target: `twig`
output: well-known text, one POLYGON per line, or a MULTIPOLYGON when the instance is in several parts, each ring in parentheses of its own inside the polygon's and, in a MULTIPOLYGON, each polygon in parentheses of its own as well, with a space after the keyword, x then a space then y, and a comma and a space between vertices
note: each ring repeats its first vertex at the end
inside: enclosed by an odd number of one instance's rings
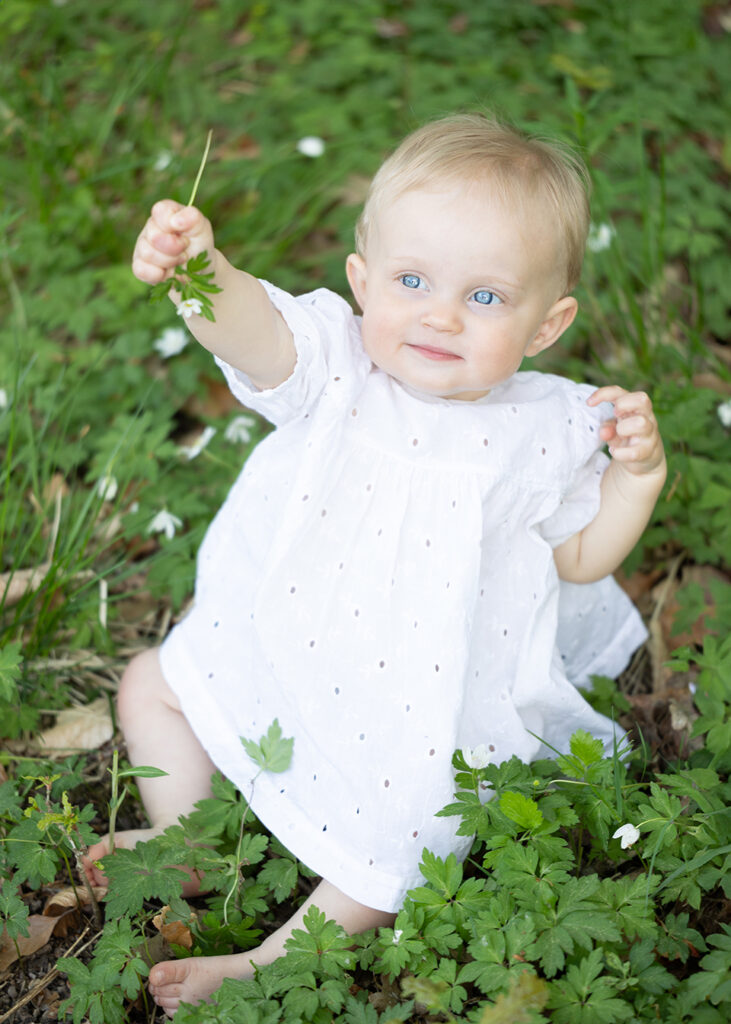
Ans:
POLYGON ((653 681, 652 687, 653 693, 663 693, 667 687, 661 672, 662 665, 667 653, 662 635, 660 616, 685 557, 685 553, 680 553, 671 562, 665 579, 660 586, 653 611, 648 624, 648 629, 650 636, 649 644, 653 681))
MULTIPOLYGON (((12 1017, 15 1012, 31 1001, 51 983, 59 974, 59 968, 53 968, 31 989, 23 996, 7 1011, 0 1018, 0 1024, 3 1024, 12 1017)), ((74 942, 65 955, 70 955, 89 930, 88 924, 74 942)), ((91 939, 80 948, 78 952, 82 952, 98 939, 99 935, 94 935, 91 939)))

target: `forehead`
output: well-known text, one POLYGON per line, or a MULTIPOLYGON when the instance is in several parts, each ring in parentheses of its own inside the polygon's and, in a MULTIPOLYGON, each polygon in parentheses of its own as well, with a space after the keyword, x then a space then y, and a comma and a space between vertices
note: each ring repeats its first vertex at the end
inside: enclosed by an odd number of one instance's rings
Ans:
POLYGON ((396 254, 430 256, 441 254, 444 258, 488 269, 490 264, 520 264, 521 274, 554 269, 559 261, 560 241, 553 218, 541 203, 530 197, 507 197, 482 185, 462 183, 442 187, 411 189, 383 202, 374 220, 368 255, 392 256, 396 254))

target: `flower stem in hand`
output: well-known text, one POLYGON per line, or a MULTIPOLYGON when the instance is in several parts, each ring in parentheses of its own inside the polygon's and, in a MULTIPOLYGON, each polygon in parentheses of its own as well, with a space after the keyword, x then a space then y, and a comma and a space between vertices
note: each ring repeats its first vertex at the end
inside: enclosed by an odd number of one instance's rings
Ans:
MULTIPOLYGON (((180 293, 180 300, 177 306, 177 313, 187 319, 193 314, 202 316, 210 321, 215 323, 215 317, 209 295, 221 292, 221 288, 212 283, 213 272, 204 273, 210 265, 207 252, 203 251, 187 261, 185 267, 176 265, 173 277, 153 286, 150 293, 150 301, 157 302, 168 296, 173 287, 180 293)), ((212 130, 209 130, 203 155, 187 206, 193 205, 207 160, 212 138, 212 130)))

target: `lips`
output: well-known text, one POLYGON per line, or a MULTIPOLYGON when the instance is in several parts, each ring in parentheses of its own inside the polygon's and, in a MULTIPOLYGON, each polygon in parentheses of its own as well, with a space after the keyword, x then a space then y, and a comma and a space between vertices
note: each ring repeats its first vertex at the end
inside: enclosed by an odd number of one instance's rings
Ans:
POLYGON ((462 357, 453 352, 434 346, 414 344, 410 344, 409 347, 426 358, 433 361, 460 361, 462 357))

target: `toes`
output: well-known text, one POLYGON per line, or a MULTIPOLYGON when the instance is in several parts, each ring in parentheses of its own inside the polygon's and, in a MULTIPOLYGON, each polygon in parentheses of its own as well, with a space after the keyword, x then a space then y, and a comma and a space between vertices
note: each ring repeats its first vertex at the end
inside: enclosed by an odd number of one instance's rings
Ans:
MULTIPOLYGON (((189 972, 189 967, 185 960, 178 961, 162 961, 151 968, 149 976, 149 983, 151 991, 163 988, 180 987, 187 977, 189 972)), ((178 990, 175 995, 181 995, 178 990)))

